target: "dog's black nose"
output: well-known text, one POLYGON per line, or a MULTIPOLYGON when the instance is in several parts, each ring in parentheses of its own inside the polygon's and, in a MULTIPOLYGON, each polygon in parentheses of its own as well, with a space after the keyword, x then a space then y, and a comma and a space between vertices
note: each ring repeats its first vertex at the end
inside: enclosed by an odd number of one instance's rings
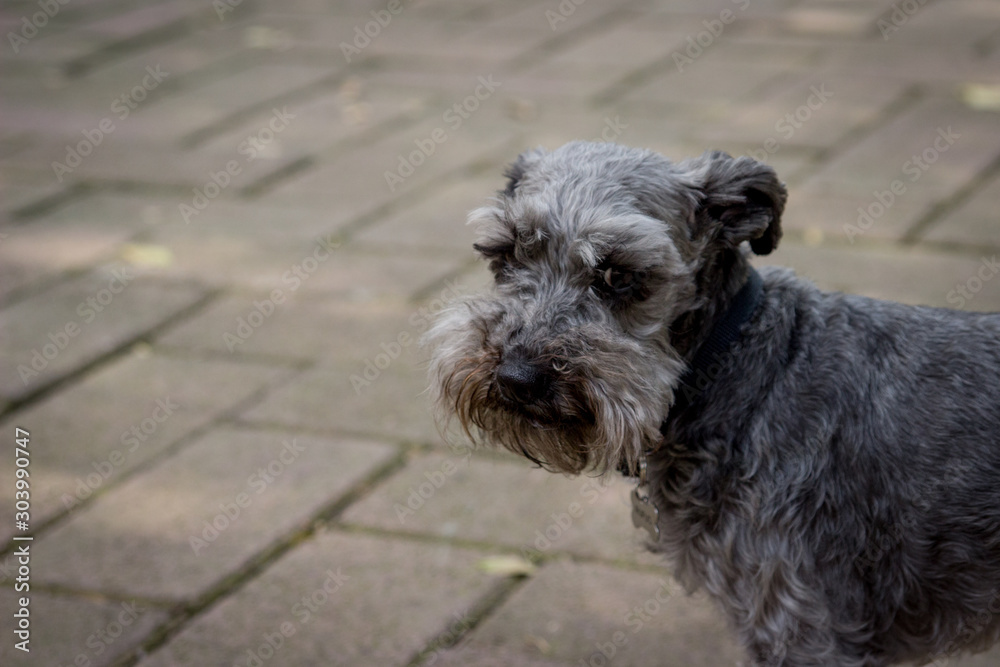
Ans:
POLYGON ((550 378, 545 369, 518 356, 511 356, 503 361, 497 369, 495 377, 496 384, 502 396, 507 400, 513 403, 533 403, 544 398, 548 393, 550 386, 550 378))

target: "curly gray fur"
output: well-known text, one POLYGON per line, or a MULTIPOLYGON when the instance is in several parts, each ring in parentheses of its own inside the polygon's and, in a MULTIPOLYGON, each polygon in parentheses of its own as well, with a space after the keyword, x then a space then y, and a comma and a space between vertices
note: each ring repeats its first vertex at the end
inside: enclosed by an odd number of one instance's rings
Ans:
POLYGON ((903 305, 820 290, 783 269, 763 269, 763 299, 728 356, 696 390, 678 385, 695 351, 741 287, 748 272, 747 252, 769 253, 780 240, 785 191, 772 169, 756 161, 715 152, 675 164, 650 151, 577 141, 551 152, 525 152, 508 171, 508 186, 491 204, 469 215, 481 232, 476 248, 489 262, 497 284, 491 292, 451 306, 429 331, 431 392, 444 422, 455 416, 474 440, 511 449, 556 472, 611 471, 624 461, 632 470, 643 451, 648 453, 651 500, 660 509, 661 539, 651 547, 671 557, 678 577, 690 589, 704 588, 721 604, 756 665, 880 666, 900 661, 926 662, 942 655, 984 649, 1000 637, 1000 316, 903 305), (664 423, 677 391, 691 391, 684 409, 664 423))

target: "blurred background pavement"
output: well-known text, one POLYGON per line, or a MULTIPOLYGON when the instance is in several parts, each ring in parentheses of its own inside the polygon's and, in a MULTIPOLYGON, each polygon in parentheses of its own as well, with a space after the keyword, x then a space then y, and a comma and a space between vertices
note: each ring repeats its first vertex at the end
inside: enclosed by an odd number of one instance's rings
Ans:
MULTIPOLYGON (((0 458, 0 663, 7 665, 563 665, 736 665, 742 659, 721 618, 702 596, 685 597, 630 525, 627 482, 551 476, 505 456, 444 446, 430 419, 418 338, 441 305, 487 285, 486 270, 473 256, 465 215, 503 185, 502 168, 522 150, 586 137, 649 147, 678 160, 714 147, 774 164, 790 190, 782 246, 765 261, 793 267, 822 287, 908 302, 1000 311, 1000 226, 1000 3, 988 0, 618 0, 364 0, 36 0, 4 2, 0 105, 0 423, 4 453, 0 458), (14 649, 19 592, 15 536, 30 536, 30 654, 14 649), (14 523, 17 428, 29 432, 30 509, 27 526, 14 523)), ((948 665, 1000 666, 997 651, 948 665)))

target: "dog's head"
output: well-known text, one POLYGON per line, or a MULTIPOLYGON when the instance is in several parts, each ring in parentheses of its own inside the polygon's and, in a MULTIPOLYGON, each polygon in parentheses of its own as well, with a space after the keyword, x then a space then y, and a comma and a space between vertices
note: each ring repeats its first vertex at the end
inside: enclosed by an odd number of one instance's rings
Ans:
POLYGON ((659 442, 659 427, 673 401, 673 391, 703 327, 739 288, 746 273, 745 242, 758 254, 768 254, 778 243, 785 191, 771 168, 746 157, 736 158, 715 151, 677 164, 649 151, 602 143, 573 142, 552 152, 536 150, 523 153, 507 171, 508 185, 489 206, 472 211, 468 221, 480 228, 475 250, 488 262, 496 284, 490 293, 461 302, 443 312, 427 336, 433 351, 429 372, 438 413, 446 421, 456 416, 471 438, 507 448, 551 469, 575 474, 587 469, 606 471, 625 461, 632 467, 641 451, 659 442))

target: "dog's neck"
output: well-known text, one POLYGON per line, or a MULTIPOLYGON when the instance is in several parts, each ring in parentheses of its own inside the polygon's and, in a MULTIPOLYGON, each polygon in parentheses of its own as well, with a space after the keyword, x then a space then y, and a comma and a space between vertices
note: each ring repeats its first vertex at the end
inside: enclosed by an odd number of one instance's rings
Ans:
POLYGON ((690 357, 688 369, 680 379, 675 391, 674 402, 666 418, 665 423, 688 406, 693 398, 703 391, 726 364, 733 344, 738 340, 742 326, 754 315, 761 301, 763 293, 763 282, 761 276, 752 267, 748 267, 746 278, 739 290, 731 299, 727 308, 721 311, 712 324, 707 334, 693 350, 689 351, 690 357))
MULTIPOLYGON (((763 279, 752 267, 747 266, 744 281, 734 295, 728 299, 728 306, 717 310, 717 314, 707 332, 689 352, 688 370, 682 375, 674 393, 674 401, 661 427, 661 433, 666 433, 668 425, 704 391, 727 364, 733 345, 739 338, 741 329, 753 316, 760 304, 763 296, 763 279)), ((636 476, 637 472, 630 469, 627 463, 623 462, 619 471, 626 476, 636 476)), ((640 458, 640 468, 644 465, 647 452, 643 452, 640 458)))

